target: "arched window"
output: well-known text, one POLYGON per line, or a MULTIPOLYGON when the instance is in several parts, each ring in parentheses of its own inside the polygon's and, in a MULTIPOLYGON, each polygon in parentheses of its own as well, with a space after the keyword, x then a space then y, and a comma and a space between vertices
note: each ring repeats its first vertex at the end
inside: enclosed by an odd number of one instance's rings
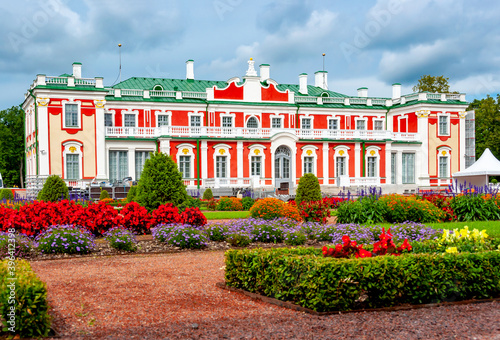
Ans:
POLYGON ((153 91, 162 91, 164 90, 162 86, 160 85, 155 85, 153 89, 153 91))
POLYGON ((247 128, 250 128, 255 129, 259 127, 258 121, 257 118, 253 117, 250 117, 247 121, 247 128))

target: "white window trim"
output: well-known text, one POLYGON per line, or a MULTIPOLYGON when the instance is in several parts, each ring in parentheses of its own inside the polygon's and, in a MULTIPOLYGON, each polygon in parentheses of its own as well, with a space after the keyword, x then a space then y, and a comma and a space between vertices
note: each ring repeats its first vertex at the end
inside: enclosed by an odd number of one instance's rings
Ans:
POLYGON ((370 146, 366 148, 365 157, 365 176, 368 177, 368 157, 375 157, 376 159, 376 166, 375 177, 373 178, 380 178, 380 155, 379 150, 380 152, 381 148, 376 146, 370 146), (372 151, 374 151, 373 155, 372 151))
POLYGON ((448 112, 438 112, 437 115, 437 136, 444 136, 449 137, 451 134, 451 126, 450 113, 448 112), (440 124, 439 119, 440 121, 440 117, 446 117, 447 119, 447 130, 445 134, 441 134, 440 131, 440 124))
MULTIPOLYGON (((247 124, 250 119, 251 118, 255 118, 257 121, 257 128, 261 128, 261 124, 260 117, 255 115, 248 115, 245 120, 245 124, 244 128, 251 129, 255 129, 253 128, 248 128, 247 124)), ((233 121, 234 123, 234 119, 233 117, 233 121)))
POLYGON ((82 127, 82 118, 81 105, 81 101, 75 101, 74 99, 70 99, 68 100, 63 100, 61 101, 63 110, 62 114, 63 122, 63 128, 66 129, 81 129, 82 127), (76 104, 77 106, 77 115, 78 125, 76 126, 66 126, 66 104, 76 104))
POLYGON ((366 127, 362 130, 360 130, 358 131, 366 131, 368 130, 368 126, 367 121, 369 120, 365 117, 355 117, 355 130, 358 130, 358 123, 358 122, 363 121, 364 121, 364 125, 366 127))
POLYGON ((179 165, 180 167, 180 156, 191 156, 190 169, 190 174, 189 178, 192 179, 194 178, 194 174, 195 156, 193 149, 196 147, 192 145, 187 143, 184 143, 177 146, 176 145, 177 151, 176 157, 177 165, 178 169, 180 170, 179 165), (187 153, 184 153, 184 150, 187 150, 187 153))
POLYGON ((251 172, 251 157, 254 156, 260 156, 262 157, 261 168, 261 174, 260 178, 265 178, 265 154, 264 149, 266 149, 266 147, 260 144, 254 144, 248 147, 249 151, 250 151, 248 156, 249 164, 249 176, 252 177, 251 172), (255 151, 258 151, 258 154, 255 154, 255 151))
POLYGON ((188 121, 189 119, 188 126, 191 127, 192 127, 191 122, 191 117, 194 116, 199 116, 200 118, 200 128, 204 126, 204 113, 200 111, 198 112, 188 112, 188 121))
POLYGON ((79 162, 79 177, 77 180, 83 179, 83 155, 82 150, 83 144, 79 142, 75 141, 68 141, 62 144, 64 148, 63 151, 63 155, 64 179, 68 178, 67 174, 67 170, 66 155, 71 154, 76 154, 80 157, 78 158, 79 162), (76 150, 77 151, 71 153, 70 148, 75 146, 76 150))
MULTIPOLYGON (((112 120, 112 127, 115 127, 116 126, 115 122, 115 118, 116 112, 115 110, 110 110, 108 111, 104 111, 105 115, 107 114, 111 114, 112 120)), ((105 127, 107 127, 106 125, 105 127)))
POLYGON ((408 132, 408 116, 402 115, 404 116, 399 116, 398 119, 398 131, 401 132, 401 121, 404 120, 404 123, 406 132, 408 132))
POLYGON ((172 124, 172 119, 171 121, 172 116, 172 112, 170 111, 165 112, 165 111, 161 110, 163 111, 155 111, 155 121, 156 119, 155 126, 158 127, 159 127, 159 116, 167 116, 168 118, 168 126, 171 126, 172 124))
POLYGON ((384 121, 385 121, 384 119, 376 118, 374 119, 373 120, 373 130, 376 131, 382 131, 386 130, 384 128, 384 121), (375 122, 381 122, 382 124, 382 129, 380 130, 376 130, 375 127, 375 122))
POLYGON ((312 172, 317 178, 317 154, 316 152, 319 148, 313 145, 307 145, 302 147, 301 163, 302 177, 305 173, 304 171, 305 169, 304 157, 313 157, 313 172, 312 172), (308 151, 311 151, 309 155, 308 151))
POLYGON ((230 150, 232 147, 226 144, 218 144, 214 146, 213 162, 214 178, 219 178, 217 177, 216 176, 216 169, 217 167, 216 162, 217 156, 226 156, 227 158, 227 177, 224 178, 231 178, 231 155, 230 150), (223 150, 223 153, 221 153, 221 150, 223 150))
POLYGON ((334 177, 340 177, 337 173, 336 165, 338 156, 339 157, 346 157, 345 171, 346 173, 347 174, 343 176, 349 176, 349 152, 350 148, 346 146, 342 145, 339 145, 334 148, 335 153, 334 154, 334 177), (344 151, 345 155, 340 155, 340 151, 344 151))
POLYGON ((314 116, 310 115, 311 114, 307 114, 299 117, 300 121, 300 129, 303 130, 303 119, 310 119, 311 124, 310 125, 310 129, 306 129, 309 130, 313 130, 314 128, 314 116))
POLYGON ((124 110, 121 112, 122 116, 122 127, 125 128, 133 128, 138 127, 138 121, 139 111, 137 110, 124 110), (125 115, 134 115, 135 117, 134 122, 134 126, 132 127, 126 127, 125 124, 125 115))
POLYGON ((330 131, 339 131, 340 129, 340 117, 328 117, 327 122, 327 129, 330 131), (330 121, 334 121, 333 120, 337 121, 337 129, 334 130, 330 129, 330 121))
POLYGON ((273 128, 276 129, 283 129, 284 127, 284 119, 285 119, 284 115, 276 114, 271 114, 269 118, 270 119, 269 124, 270 122, 270 128, 273 129, 272 123, 273 119, 279 119, 281 127, 279 128, 273 128))
POLYGON ((437 174, 437 178, 444 181, 448 181, 448 178, 452 177, 451 176, 451 153, 452 149, 451 148, 446 146, 442 146, 437 149, 437 157, 436 162, 437 174), (439 158, 441 157, 446 157, 447 159, 447 174, 446 178, 441 177, 440 175, 439 158))

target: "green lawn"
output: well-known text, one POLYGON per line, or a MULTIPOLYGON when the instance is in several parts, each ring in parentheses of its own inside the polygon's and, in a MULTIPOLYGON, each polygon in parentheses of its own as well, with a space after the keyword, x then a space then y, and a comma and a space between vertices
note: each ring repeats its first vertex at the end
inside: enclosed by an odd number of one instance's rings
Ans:
POLYGON ((232 219, 245 218, 250 217, 250 215, 249 211, 203 211, 203 213, 207 219, 207 220, 228 219, 232 219))

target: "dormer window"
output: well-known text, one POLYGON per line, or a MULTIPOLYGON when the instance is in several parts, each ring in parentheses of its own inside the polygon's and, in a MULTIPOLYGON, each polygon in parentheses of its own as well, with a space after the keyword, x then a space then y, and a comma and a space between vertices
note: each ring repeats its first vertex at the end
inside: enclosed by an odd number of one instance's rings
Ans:
POLYGON ((153 89, 153 91, 162 91, 165 89, 160 85, 155 85, 153 89))

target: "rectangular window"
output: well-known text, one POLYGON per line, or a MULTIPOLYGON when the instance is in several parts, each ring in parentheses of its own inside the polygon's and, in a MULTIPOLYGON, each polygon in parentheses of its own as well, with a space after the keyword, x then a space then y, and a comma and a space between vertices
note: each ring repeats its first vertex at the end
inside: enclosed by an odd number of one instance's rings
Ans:
POLYGON ((441 178, 445 178, 449 177, 448 172, 448 157, 444 156, 440 156, 439 159, 439 177, 441 178))
POLYGON ((365 121, 363 120, 357 120, 356 123, 356 129, 359 130, 364 130, 366 129, 365 125, 365 121))
POLYGON ((340 157, 337 157, 336 160, 335 168, 336 174, 337 177, 346 175, 346 157, 344 156, 340 157))
POLYGON ((180 156, 179 159, 179 171, 181 172, 182 176, 184 179, 191 178, 191 156, 180 156))
POLYGON ((283 166, 282 171, 282 178, 286 179, 290 178, 290 160, 286 158, 283 158, 282 161, 283 166))
POLYGON ((146 160, 150 158, 150 152, 148 151, 136 151, 135 154, 135 180, 139 180, 141 176, 146 160))
POLYGON ((414 184, 415 182, 415 154, 413 153, 403 153, 402 156, 402 183, 405 184, 414 184))
POLYGON ((126 127, 135 127, 136 125, 135 118, 136 118, 135 114, 125 114, 124 117, 124 122, 123 126, 126 127))
POLYGON ((336 119, 330 119, 328 122, 328 126, 329 130, 338 130, 338 120, 336 119))
POLYGON ((448 117, 446 116, 439 116, 439 135, 448 135, 448 117))
POLYGON ((216 178, 227 178, 227 157, 225 156, 216 156, 216 178))
POLYGON ((76 180, 80 178, 79 171, 79 160, 80 156, 76 154, 66 154, 66 179, 72 180, 76 180))
POLYGON ((110 113, 105 113, 105 127, 112 127, 113 125, 113 115, 110 113))
POLYGON ((282 119, 280 118, 272 118, 272 128, 277 129, 282 128, 282 119))
POLYGON ((396 164, 397 154, 395 153, 391 153, 391 184, 396 184, 396 170, 397 172, 396 164))
POLYGON ((79 127, 78 120, 78 105, 76 104, 65 104, 65 127, 79 127))
POLYGON ((109 151, 109 177, 110 181, 121 180, 126 177, 128 177, 128 151, 109 151))
POLYGON ((223 117, 222 118, 222 127, 231 128, 232 126, 232 117, 229 117, 225 116, 223 117))
POLYGON ((312 128, 311 123, 311 119, 309 118, 302 118, 301 123, 301 128, 304 129, 310 129, 312 128))
POLYGON ((193 127, 201 127, 201 117, 199 116, 191 116, 190 122, 190 126, 193 127))
POLYGON ((376 177, 376 165, 377 157, 367 157, 367 177, 376 177))
POLYGON ((383 130, 383 121, 377 120, 375 120, 374 123, 374 130, 383 130))
POLYGON ((251 176, 261 176, 261 163, 262 157, 260 156, 252 156, 251 159, 251 176))
POLYGON ((313 173, 314 158, 312 157, 304 157, 304 174, 309 173, 313 173))
POLYGON ((167 115, 158 115, 157 120, 158 118, 158 127, 165 126, 169 126, 169 116, 167 115))

